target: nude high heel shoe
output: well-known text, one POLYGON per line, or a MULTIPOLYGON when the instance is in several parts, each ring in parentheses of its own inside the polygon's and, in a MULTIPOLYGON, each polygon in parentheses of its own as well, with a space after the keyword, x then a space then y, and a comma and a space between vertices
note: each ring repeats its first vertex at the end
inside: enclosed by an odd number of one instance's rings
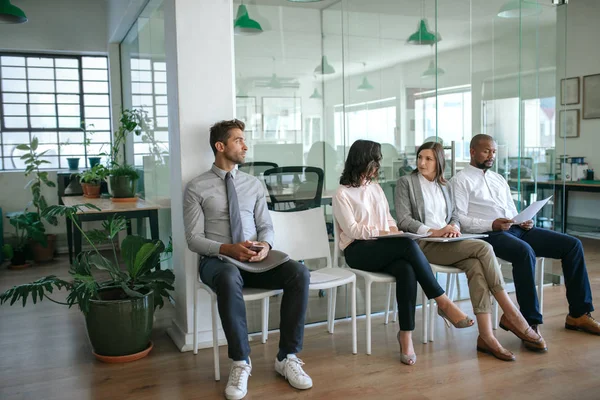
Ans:
POLYGON ((437 311, 439 316, 443 318, 447 326, 448 326, 449 328, 451 323, 454 327, 459 329, 466 328, 470 327, 474 325, 474 321, 469 317, 468 316, 461 320, 456 322, 451 321, 450 319, 442 309, 438 306, 438 310, 437 311))
POLYGON ((403 363, 407 365, 412 366, 416 364, 416 360, 417 358, 416 354, 408 355, 402 353, 402 346, 400 340, 400 332, 398 332, 397 337, 398 342, 400 347, 401 361, 403 363))

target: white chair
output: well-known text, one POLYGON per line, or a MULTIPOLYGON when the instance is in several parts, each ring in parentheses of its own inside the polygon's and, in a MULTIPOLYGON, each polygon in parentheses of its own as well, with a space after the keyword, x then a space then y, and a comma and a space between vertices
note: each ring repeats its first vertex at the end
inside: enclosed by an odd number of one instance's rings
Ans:
POLYGON ((310 210, 285 212, 270 211, 275 233, 274 248, 288 254, 293 260, 305 260, 323 258, 327 259, 327 267, 311 272, 310 290, 318 290, 329 289, 327 317, 328 323, 328 330, 330 334, 334 332, 336 297, 338 287, 350 284, 350 296, 352 335, 352 353, 357 354, 356 311, 356 275, 346 269, 332 267, 331 256, 326 226, 322 208, 314 208, 310 210))
MULTIPOLYGON (((389 305, 391 297, 392 286, 395 285, 396 279, 391 275, 385 273, 369 272, 356 269, 348 268, 357 275, 363 278, 365 282, 365 303, 366 325, 366 354, 371 355, 371 349, 371 287, 373 283, 384 283, 388 284, 388 296, 387 305, 385 311, 385 324, 387 324, 389 319, 389 305)), ((333 218, 334 226, 334 258, 333 262, 334 268, 338 266, 340 254, 339 241, 340 229, 334 214, 333 218)), ((427 325, 424 317, 422 322, 423 334, 423 341, 427 344, 427 325)), ((422 291, 422 304, 425 304, 425 295, 422 291)), ((397 307, 395 300, 394 302, 395 307, 397 307)), ((394 321, 397 319, 394 316, 394 321)))
MULTIPOLYGON (((198 273, 198 278, 195 283, 194 296, 194 338, 193 340, 194 354, 198 354, 198 333, 199 307, 198 303, 200 290, 205 290, 211 295, 211 313, 212 325, 213 347, 213 362, 216 382, 220 380, 220 367, 218 337, 218 327, 219 323, 218 319, 217 296, 215 292, 207 285, 202 282, 198 273)), ((251 288, 243 288, 243 297, 245 302, 257 300, 262 300, 262 335, 261 337, 262 343, 266 343, 268 332, 269 297, 282 293, 282 290, 274 290, 251 288)))
MULTIPOLYGON (((545 262, 545 258, 539 256, 536 260, 536 268, 535 275, 536 287, 538 296, 539 308, 540 314, 543 314, 543 294, 544 276, 545 262)), ((512 265, 512 263, 497 257, 499 264, 504 265, 512 265)))

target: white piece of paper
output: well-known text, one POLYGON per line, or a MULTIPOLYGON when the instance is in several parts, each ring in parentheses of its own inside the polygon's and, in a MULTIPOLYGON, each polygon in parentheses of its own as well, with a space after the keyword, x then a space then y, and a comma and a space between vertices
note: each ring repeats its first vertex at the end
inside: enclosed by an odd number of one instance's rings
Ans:
POLYGON ((418 234, 407 232, 403 232, 401 233, 390 233, 386 235, 375 236, 371 238, 373 239, 377 239, 396 238, 401 237, 408 238, 414 240, 426 237, 428 237, 431 233, 429 232, 425 234, 418 234))
POLYGON ((532 220, 533 218, 552 197, 552 196, 548 197, 548 198, 534 202, 520 213, 513 218, 515 224, 521 224, 529 220, 532 220))
POLYGON ((461 234, 461 236, 457 237, 429 237, 418 239, 422 241, 439 242, 452 242, 473 239, 478 239, 487 237, 490 235, 484 234, 461 234))

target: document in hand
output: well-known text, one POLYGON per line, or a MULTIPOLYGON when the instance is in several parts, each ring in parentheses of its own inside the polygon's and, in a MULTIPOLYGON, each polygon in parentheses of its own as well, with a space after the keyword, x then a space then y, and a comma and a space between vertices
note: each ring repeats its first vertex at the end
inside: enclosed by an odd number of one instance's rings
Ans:
POLYGON ((386 235, 376 236, 371 237, 371 239, 377 239, 396 238, 401 237, 410 239, 414 240, 427 237, 432 233, 420 234, 418 234, 406 232, 401 232, 403 233, 391 233, 386 235))
POLYGON ((488 237, 488 235, 486 234, 461 234, 461 236, 457 237, 451 237, 453 238, 447 237, 428 237, 420 239, 418 239, 424 241, 439 242, 450 242, 466 240, 471 239, 478 239, 488 237))
POLYGON ((259 273, 267 271, 276 267, 286 262, 290 259, 288 255, 280 251, 276 250, 270 250, 266 258, 259 262, 243 262, 224 255, 219 254, 217 257, 221 260, 232 264, 243 270, 254 273, 259 273))
POLYGON ((552 196, 545 199, 537 201, 533 203, 516 216, 513 219, 515 224, 520 224, 529 220, 532 220, 533 218, 552 197, 552 196))

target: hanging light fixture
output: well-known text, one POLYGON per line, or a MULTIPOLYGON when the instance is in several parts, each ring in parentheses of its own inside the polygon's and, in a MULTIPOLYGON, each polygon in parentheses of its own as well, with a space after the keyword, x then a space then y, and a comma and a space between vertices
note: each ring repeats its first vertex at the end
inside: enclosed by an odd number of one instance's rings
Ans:
POLYGON ((407 44, 422 45, 432 45, 442 40, 440 34, 436 32, 430 32, 427 27, 427 19, 421 19, 417 30, 415 33, 411 34, 407 40, 407 44))
POLYGON ((536 2, 532 2, 521 0, 510 0, 502 6, 498 13, 498 16, 504 18, 516 18, 537 15, 541 14, 543 8, 536 2))
POLYGON ((263 32, 261 25, 256 21, 250 18, 246 6, 242 3, 238 8, 236 18, 234 22, 234 34, 247 36, 259 34, 263 32))
POLYGON ((335 73, 335 69, 328 63, 327 56, 323 55, 321 63, 314 69, 314 73, 316 74, 320 74, 324 75, 329 74, 333 74, 335 73))
POLYGON ((312 99, 322 99, 323 97, 320 93, 317 88, 316 89, 315 87, 313 92, 309 98, 312 99))
MULTIPOLYGON (((357 88, 357 91, 367 91, 372 90, 375 88, 369 82, 365 72, 365 74, 361 83, 357 88)), ((363 69, 367 68, 366 67, 366 63, 363 62, 363 69)))
POLYGON ((421 74, 421 78, 429 78, 442 75, 446 72, 441 68, 436 67, 434 60, 432 59, 429 64, 428 68, 421 74))
POLYGON ((10 0, 0 0, 0 23, 11 23, 13 24, 24 23, 28 21, 28 19, 24 12, 18 7, 15 6, 10 3, 10 0))

